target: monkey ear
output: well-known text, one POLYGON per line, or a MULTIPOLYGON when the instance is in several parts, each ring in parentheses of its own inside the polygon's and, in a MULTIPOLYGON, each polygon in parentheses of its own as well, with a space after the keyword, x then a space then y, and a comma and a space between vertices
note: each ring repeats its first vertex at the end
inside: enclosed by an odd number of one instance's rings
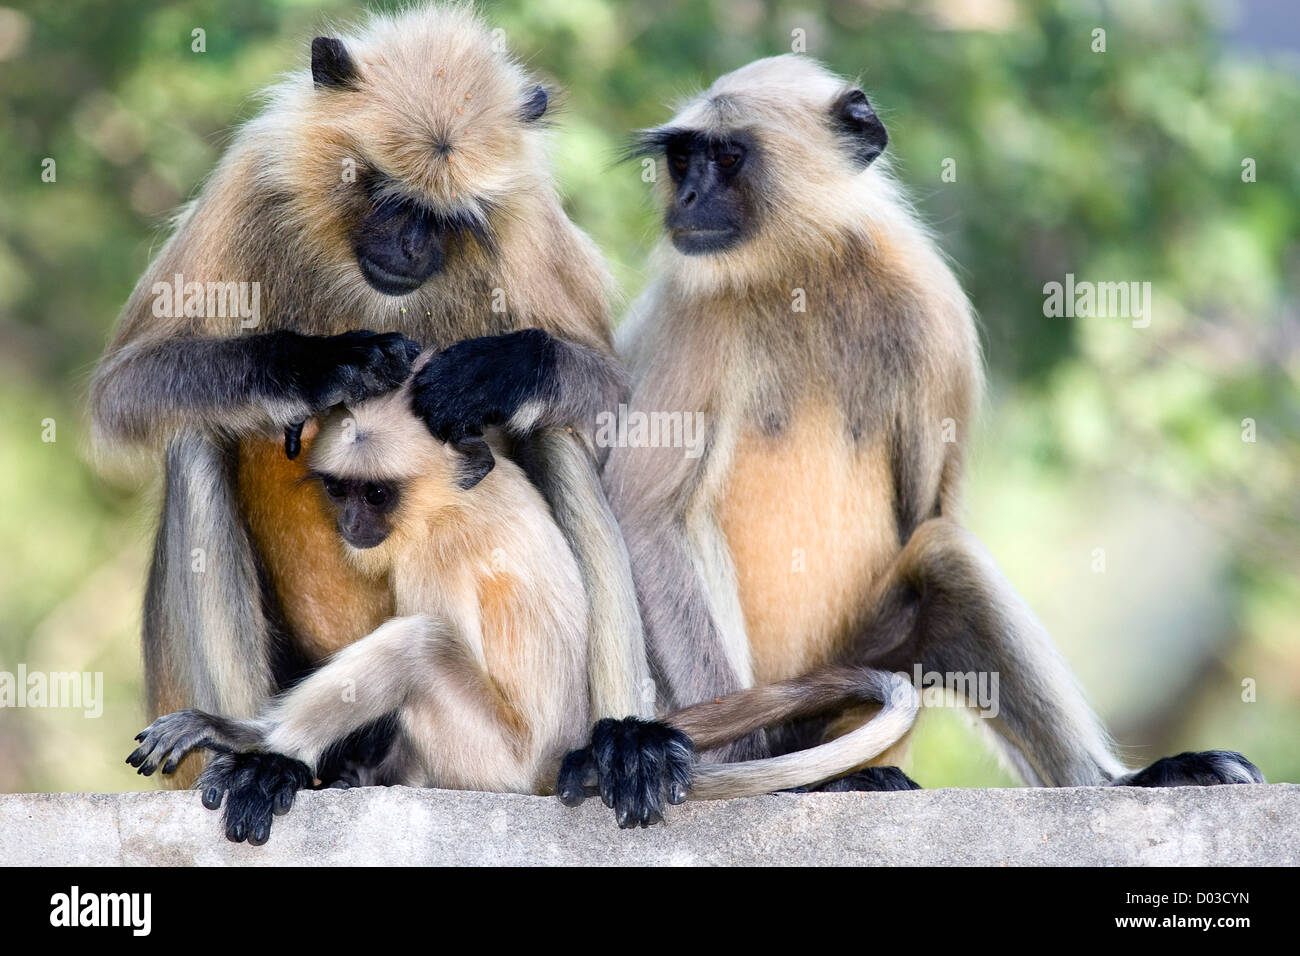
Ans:
POLYGON ((357 76, 356 67, 343 43, 339 39, 324 37, 317 37, 312 40, 311 53, 311 66, 313 81, 317 87, 346 88, 352 87, 357 76))
POLYGON ((549 103, 548 93, 543 86, 537 85, 522 108, 522 117, 525 122, 532 122, 541 118, 547 110, 549 103))
POLYGON ((863 168, 869 165, 884 151, 888 138, 884 125, 870 105, 863 90, 854 88, 839 96, 832 106, 832 120, 838 132, 846 137, 852 144, 851 153, 855 161, 863 168))
POLYGON ((496 459, 486 441, 480 436, 474 436, 451 444, 462 457, 457 485, 463 490, 468 490, 474 487, 494 469, 496 459))

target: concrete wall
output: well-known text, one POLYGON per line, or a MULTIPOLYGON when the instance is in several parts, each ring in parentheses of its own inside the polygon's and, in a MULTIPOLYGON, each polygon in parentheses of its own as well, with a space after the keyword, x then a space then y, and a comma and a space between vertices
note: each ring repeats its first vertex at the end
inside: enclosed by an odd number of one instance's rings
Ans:
POLYGON ((571 811, 552 798, 392 788, 301 793, 292 813, 275 821, 270 842, 262 847, 229 844, 221 834, 219 815, 202 808, 197 792, 0 795, 0 865, 438 865, 618 864, 631 865, 996 865, 1013 864, 1084 865, 1300 865, 1300 784, 1167 789, 937 790, 896 793, 777 795, 672 808, 667 826, 620 832, 597 799, 571 811))

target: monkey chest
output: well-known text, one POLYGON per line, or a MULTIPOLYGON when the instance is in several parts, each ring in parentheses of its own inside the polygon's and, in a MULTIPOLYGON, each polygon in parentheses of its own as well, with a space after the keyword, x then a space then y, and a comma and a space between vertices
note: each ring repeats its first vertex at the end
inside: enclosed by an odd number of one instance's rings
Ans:
POLYGON ((311 444, 317 427, 311 422, 303 434, 303 452, 293 461, 284 456, 282 441, 251 437, 240 442, 237 478, 239 504, 263 570, 278 605, 277 610, 296 647, 309 662, 317 662, 370 632, 393 613, 392 591, 387 581, 364 578, 345 559, 334 519, 325 506, 316 483, 307 480, 311 444))
POLYGON ((868 610, 872 583, 898 550, 892 503, 892 474, 885 448, 852 442, 834 406, 804 405, 777 436, 747 427, 738 435, 727 477, 722 483, 717 517, 734 565, 739 601, 751 650, 755 681, 765 683, 792 677, 829 658, 848 641, 868 610))

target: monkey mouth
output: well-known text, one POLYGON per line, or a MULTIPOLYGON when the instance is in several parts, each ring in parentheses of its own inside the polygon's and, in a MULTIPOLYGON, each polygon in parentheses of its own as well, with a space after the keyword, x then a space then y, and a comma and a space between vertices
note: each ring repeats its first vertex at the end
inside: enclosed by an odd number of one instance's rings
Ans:
POLYGON ((402 296, 407 295, 419 288, 429 276, 419 277, 397 273, 384 268, 367 256, 358 256, 358 265, 366 282, 377 291, 389 296, 402 296))
POLYGON ((674 228, 670 232, 670 239, 674 247, 680 252, 687 255, 700 255, 723 251, 737 245, 742 238, 739 230, 727 228, 684 228, 674 228))

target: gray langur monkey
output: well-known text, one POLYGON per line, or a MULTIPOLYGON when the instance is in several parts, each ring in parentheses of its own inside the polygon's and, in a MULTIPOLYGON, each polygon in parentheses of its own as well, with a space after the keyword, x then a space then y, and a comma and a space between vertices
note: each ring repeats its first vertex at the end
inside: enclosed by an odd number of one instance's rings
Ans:
MULTIPOLYGON (((1237 752, 1186 753, 1128 773, 1049 636, 958 517, 964 453, 982 383, 981 358, 970 305, 928 231, 919 223, 882 158, 887 132, 863 92, 804 56, 786 55, 756 61, 717 80, 664 125, 641 134, 630 154, 657 157, 666 235, 654 254, 654 277, 619 330, 619 346, 634 381, 629 413, 702 412, 706 434, 701 457, 662 447, 616 447, 606 465, 605 486, 629 547, 652 667, 664 709, 790 678, 836 662, 951 675, 990 670, 1000 676, 999 712, 990 722, 1023 780, 1035 785, 1156 785, 1263 782, 1260 771, 1237 752)), ((662 799, 657 738, 636 723, 598 726, 601 747, 614 735, 622 756, 593 770, 588 752, 572 755, 571 765, 624 797, 619 813, 658 813, 662 799)), ((751 736, 720 753, 723 758, 753 758, 814 743, 862 721, 860 710, 751 736)), ((838 786, 885 790, 911 784, 895 767, 868 767, 838 786)))
MULTIPOLYGON (((365 782, 541 794, 553 793, 563 754, 581 743, 589 731, 587 606, 579 565, 544 499, 508 454, 508 439, 497 432, 448 444, 436 440, 412 411, 406 389, 332 411, 325 419, 309 451, 311 488, 334 511, 341 556, 362 575, 391 585, 396 616, 348 646, 249 720, 190 710, 161 716, 142 732, 128 761, 144 774, 171 774, 194 748, 218 753, 198 779, 204 805, 217 810, 225 799, 225 832, 232 841, 267 842, 274 816, 291 808, 296 791, 310 785, 339 744, 377 724, 391 723, 396 738, 365 782)), ((902 677, 864 668, 841 669, 696 705, 655 725, 665 752, 670 800, 729 798, 804 784, 840 774, 882 751, 909 730, 919 702, 913 689, 902 677), (813 751, 742 764, 695 765, 688 740, 724 742, 776 721, 864 702, 883 704, 882 713, 862 729, 813 751)), ((653 817, 618 820, 624 826, 657 822, 653 817)), ((427 357, 415 363, 416 382, 427 357)))
MULTIPOLYGON (((193 707, 234 718, 254 718, 272 696, 393 614, 391 586, 360 574, 338 554, 332 521, 320 499, 303 484, 304 461, 285 457, 299 451, 298 424, 340 401, 357 401, 400 385, 421 346, 445 347, 410 393, 414 406, 435 436, 457 442, 499 425, 516 439, 513 450, 550 504, 577 560, 588 602, 592 715, 650 714, 653 707, 638 612, 624 545, 599 483, 590 422, 624 393, 626 382, 613 353, 608 314, 609 275, 593 243, 565 216, 548 168, 545 125, 549 94, 511 57, 467 4, 434 4, 371 17, 355 35, 314 39, 309 70, 297 70, 266 92, 264 109, 242 129, 137 285, 94 378, 91 400, 98 447, 107 457, 132 447, 156 450, 164 462, 164 496, 145 599, 143 642, 150 715, 193 707)), ((200 768, 192 759, 172 780, 188 787, 200 768)))

